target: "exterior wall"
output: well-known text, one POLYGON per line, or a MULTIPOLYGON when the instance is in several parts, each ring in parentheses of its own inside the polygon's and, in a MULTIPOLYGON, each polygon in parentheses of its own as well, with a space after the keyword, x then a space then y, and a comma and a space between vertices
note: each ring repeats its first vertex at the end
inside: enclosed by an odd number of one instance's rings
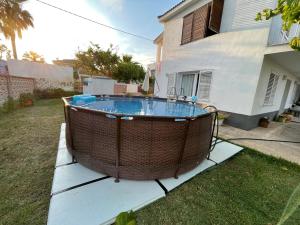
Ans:
POLYGON ((127 85, 125 84, 118 83, 114 85, 114 94, 119 95, 125 94, 127 89, 127 85))
POLYGON ((297 81, 297 77, 292 74, 282 67, 277 64, 266 56, 264 59, 260 77, 257 87, 255 98, 252 110, 253 115, 265 113, 274 111, 278 111, 280 107, 282 98, 287 80, 288 79, 292 81, 287 100, 285 107, 287 110, 292 104, 292 100, 295 81, 297 81), (269 106, 265 106, 263 105, 270 74, 272 72, 280 76, 274 98, 273 105, 269 106), (287 76, 285 80, 283 80, 283 76, 287 76))
POLYGON ((253 30, 248 30, 229 32, 223 33, 184 45, 180 45, 181 39, 181 33, 182 19, 177 18, 169 21, 165 24, 163 60, 161 67, 161 72, 157 77, 157 83, 155 93, 162 97, 166 97, 167 93, 167 78, 166 74, 190 71, 208 70, 212 70, 213 74, 209 103, 217 106, 220 110, 242 114, 251 115, 253 102, 257 84, 263 59, 264 52, 268 37, 269 28, 260 28, 253 30))
POLYGON ((21 60, 8 60, 7 62, 9 74, 13 76, 28 77, 36 79, 36 84, 37 88, 41 89, 52 88, 61 88, 65 90, 73 90, 73 69, 70 67, 47 64, 43 64, 21 60))
POLYGON ((83 88, 83 93, 85 94, 100 95, 105 94, 110 95, 114 94, 114 86, 116 82, 116 81, 111 79, 105 78, 86 78, 84 83, 83 88))
POLYGON ((257 12, 261 11, 266 8, 272 8, 274 4, 274 0, 224 0, 223 16, 222 17, 221 32, 225 32, 237 30, 250 29, 254 29, 262 27, 270 27, 270 21, 255 21, 256 16, 257 12))
MULTIPOLYGON (((222 33, 205 38, 185 45, 181 45, 181 40, 183 20, 184 16, 198 8, 210 2, 210 0, 202 0, 189 7, 164 23, 164 28, 162 54, 157 52, 162 59, 160 66, 160 70, 156 77, 158 85, 155 85, 155 93, 161 97, 167 97, 167 74, 178 73, 192 71, 211 70, 213 74, 209 103, 216 106, 223 111, 234 112, 239 114, 252 115, 252 107, 254 100, 256 88, 259 77, 264 54, 267 44, 270 22, 258 22, 254 20, 257 13, 265 8, 273 6, 273 0, 262 1, 252 0, 225 0, 224 5, 221 28, 222 33)), ((157 49, 160 50, 160 45, 157 49)))
POLYGON ((11 76, 0 76, 0 105, 1 105, 7 100, 9 96, 13 98, 14 99, 18 99, 21 93, 33 93, 33 91, 35 87, 35 80, 31 78, 27 78, 11 76))

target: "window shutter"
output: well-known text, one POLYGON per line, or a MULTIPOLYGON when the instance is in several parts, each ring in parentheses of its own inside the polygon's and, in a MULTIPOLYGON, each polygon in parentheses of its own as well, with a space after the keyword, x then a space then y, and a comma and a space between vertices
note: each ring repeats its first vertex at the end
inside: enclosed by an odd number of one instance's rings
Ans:
POLYGON ((177 93, 173 93, 177 91, 175 90, 176 86, 176 75, 175 73, 173 74, 167 74, 168 79, 167 90, 167 95, 171 95, 171 94, 175 95, 177 93))
POLYGON ((191 42, 192 38, 193 19, 193 13, 192 13, 188 15, 183 18, 183 24, 182 35, 182 39, 181 43, 184 44, 191 42))
POLYGON ((223 10, 224 0, 213 0, 211 11, 210 19, 209 24, 209 29, 218 33, 219 33, 221 24, 222 14, 223 10))
POLYGON ((264 101, 264 105, 272 105, 273 103, 273 102, 275 95, 277 87, 279 76, 272 73, 271 72, 269 79, 268 84, 264 101))
POLYGON ((210 97, 210 93, 212 78, 212 72, 208 71, 204 72, 201 72, 199 81, 198 96, 200 100, 208 101, 210 97))
POLYGON ((204 38, 206 36, 207 26, 209 18, 209 8, 210 8, 209 4, 207 4, 203 6, 195 11, 194 12, 193 31, 192 37, 193 41, 196 40, 204 38))

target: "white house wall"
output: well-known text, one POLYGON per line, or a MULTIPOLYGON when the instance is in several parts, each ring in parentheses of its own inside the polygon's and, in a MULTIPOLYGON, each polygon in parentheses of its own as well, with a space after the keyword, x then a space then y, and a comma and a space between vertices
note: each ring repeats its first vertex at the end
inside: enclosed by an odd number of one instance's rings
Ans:
POLYGON ((267 27, 270 25, 270 21, 255 21, 256 14, 264 9, 268 8, 272 8, 274 4, 274 0, 225 0, 224 3, 222 19, 221 28, 221 32, 226 32, 235 30, 252 29, 263 27, 267 27))
POLYGON ((237 32, 226 32, 184 45, 181 45, 181 35, 182 19, 178 18, 170 21, 165 24, 163 59, 161 69, 161 73, 157 75, 157 79, 160 89, 159 93, 156 86, 155 93, 162 97, 166 97, 167 91, 167 78, 166 74, 189 71, 212 70, 213 72, 212 84, 210 96, 210 103, 225 111, 238 113, 247 115, 251 115, 252 106, 259 76, 265 48, 267 41, 269 28, 260 28, 253 30, 246 30, 237 32))
POLYGON ((255 104, 253 104, 252 115, 260 114, 270 112, 278 111, 280 107, 282 98, 287 80, 288 79, 292 81, 291 84, 287 100, 285 107, 287 109, 292 105, 292 101, 293 93, 295 82, 298 79, 284 68, 280 66, 266 56, 262 67, 261 74, 257 88, 255 99, 255 104), (263 105, 269 78, 271 72, 275 73, 276 75, 280 75, 273 102, 273 105, 263 105), (285 80, 283 80, 283 76, 287 76, 285 80))

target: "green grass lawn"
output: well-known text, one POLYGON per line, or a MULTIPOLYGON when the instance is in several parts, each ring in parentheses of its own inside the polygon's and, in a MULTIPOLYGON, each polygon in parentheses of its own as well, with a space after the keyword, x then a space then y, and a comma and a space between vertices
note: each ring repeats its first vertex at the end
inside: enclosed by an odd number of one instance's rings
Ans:
MULTIPOLYGON (((300 181, 300 167, 282 160, 278 160, 251 150, 245 150, 237 156, 214 168, 201 174, 168 194, 168 196, 156 202, 137 212, 138 224, 161 224, 165 225, 184 224, 248 224, 257 224, 276 225, 289 197, 300 181)), ((1 161, 0 168, 0 225, 15 225, 20 224, 33 225, 46 223, 55 161, 59 134, 60 125, 63 121, 63 108, 60 100, 44 100, 36 103, 34 107, 20 109, 10 114, 0 114, 0 157, 1 161)), ((285 224, 300 225, 300 210, 299 208, 285 224)))

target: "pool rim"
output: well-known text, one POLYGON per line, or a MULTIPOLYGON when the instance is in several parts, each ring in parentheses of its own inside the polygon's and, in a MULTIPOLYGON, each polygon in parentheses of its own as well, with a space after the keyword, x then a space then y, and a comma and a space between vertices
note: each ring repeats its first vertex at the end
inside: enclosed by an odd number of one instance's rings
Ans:
POLYGON ((87 108, 80 106, 75 106, 70 104, 70 100, 71 100, 73 96, 66 97, 62 97, 62 99, 64 103, 64 107, 68 107, 77 109, 88 112, 92 112, 102 114, 111 115, 117 117, 129 117, 145 119, 145 118, 168 119, 195 119, 206 116, 209 114, 213 114, 215 112, 211 112, 203 108, 197 103, 193 103, 188 101, 182 100, 172 100, 165 98, 158 97, 138 96, 115 95, 114 95, 91 95, 96 97, 97 98, 103 98, 107 97, 107 98, 111 97, 128 98, 132 98, 153 99, 160 100, 164 101, 179 102, 186 104, 195 104, 196 107, 200 107, 201 109, 206 110, 206 112, 196 116, 171 116, 151 115, 139 115, 133 114, 115 113, 109 112, 102 110, 87 108))

